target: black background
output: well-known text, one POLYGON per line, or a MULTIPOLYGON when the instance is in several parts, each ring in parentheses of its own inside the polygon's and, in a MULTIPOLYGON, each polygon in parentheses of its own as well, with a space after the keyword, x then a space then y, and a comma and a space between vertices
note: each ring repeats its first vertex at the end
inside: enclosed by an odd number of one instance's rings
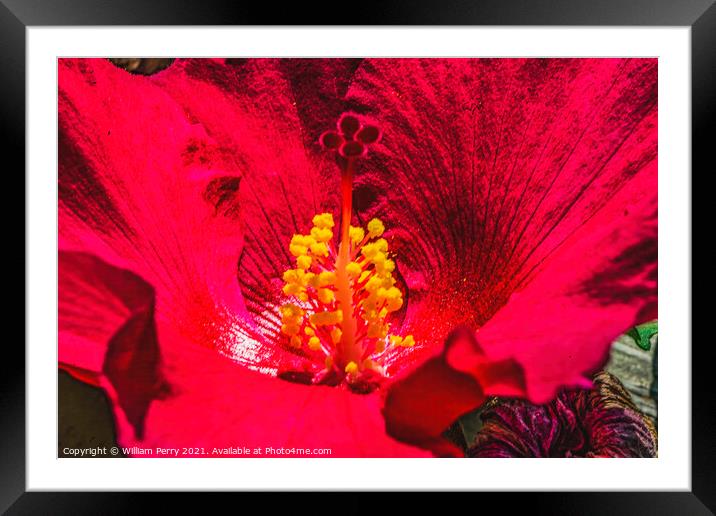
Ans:
MULTIPOLYGON (((388 1, 285 3, 228 1, 48 0, 0 0, 0 113, 2 170, 3 250, 4 335, 0 366, 0 510, 12 514, 133 514, 156 513, 151 504, 160 500, 164 514, 178 507, 188 511, 197 500, 184 493, 157 494, 141 493, 25 493, 25 375, 24 328, 17 323, 24 317, 24 288, 17 270, 25 266, 25 229, 16 222, 24 211, 25 129, 25 28, 36 25, 279 25, 287 24, 332 25, 670 25, 692 26, 692 97, 693 179, 716 173, 712 150, 716 91, 716 7, 711 0, 558 0, 388 1)), ((692 348, 692 493, 571 493, 449 494, 453 499, 441 511, 595 515, 689 515, 712 514, 716 507, 716 416, 713 338, 707 333, 694 333, 693 342, 668 343, 692 348)), ((199 501, 201 512, 241 511, 246 503, 262 506, 271 512, 304 510, 349 513, 396 511, 406 513, 409 503, 424 504, 425 494, 402 495, 399 505, 383 496, 364 493, 294 494, 289 500, 272 495, 257 501, 256 494, 213 494, 211 502, 199 501)), ((711 189, 704 187, 693 190, 692 243, 702 243, 702 254, 693 253, 693 265, 700 274, 693 292, 704 294, 705 302, 693 302, 694 330, 709 327, 713 302, 712 290, 714 262, 711 189)))

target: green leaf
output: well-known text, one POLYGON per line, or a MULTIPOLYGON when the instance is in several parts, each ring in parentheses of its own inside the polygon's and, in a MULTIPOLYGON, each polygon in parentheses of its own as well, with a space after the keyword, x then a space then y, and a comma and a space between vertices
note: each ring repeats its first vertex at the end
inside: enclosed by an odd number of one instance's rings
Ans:
POLYGON ((649 350, 651 347, 651 338, 658 333, 658 321, 655 320, 635 327, 628 331, 627 335, 631 337, 639 347, 645 350, 649 350))
POLYGON ((482 407, 460 417, 458 422, 468 448, 472 445, 478 432, 482 426, 482 422, 480 415, 482 412, 482 407))

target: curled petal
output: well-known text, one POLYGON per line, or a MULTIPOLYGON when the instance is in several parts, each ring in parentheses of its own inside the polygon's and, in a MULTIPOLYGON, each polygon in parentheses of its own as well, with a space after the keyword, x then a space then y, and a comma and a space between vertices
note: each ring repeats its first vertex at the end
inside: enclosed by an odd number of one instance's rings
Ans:
POLYGON ((146 413, 152 401, 165 395, 168 387, 160 368, 160 356, 154 318, 155 301, 153 288, 131 272, 114 267, 91 255, 71 252, 59 252, 59 275, 58 323, 59 329, 59 366, 79 379, 106 389, 114 402, 121 436, 126 439, 132 436, 143 437, 146 413))
POLYGON ((452 332, 445 343, 443 352, 406 371, 389 386, 384 411, 387 432, 397 439, 429 449, 440 455, 461 455, 461 451, 449 443, 442 435, 454 421, 482 404, 488 395, 524 395, 524 384, 520 368, 512 362, 506 361, 498 363, 488 361, 478 349, 472 332, 465 328, 458 328, 452 332), (463 371, 451 366, 451 362, 466 356, 470 356, 470 361, 462 361, 463 371))

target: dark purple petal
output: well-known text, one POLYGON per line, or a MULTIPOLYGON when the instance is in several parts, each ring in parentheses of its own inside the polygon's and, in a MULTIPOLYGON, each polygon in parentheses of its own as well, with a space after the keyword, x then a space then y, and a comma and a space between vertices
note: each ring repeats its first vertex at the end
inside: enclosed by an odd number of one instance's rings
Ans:
POLYGON ((473 457, 655 457, 657 453, 657 438, 654 426, 636 407, 627 392, 617 378, 606 372, 602 372, 594 377, 595 388, 588 390, 576 390, 562 391, 555 400, 547 405, 535 405, 519 400, 492 400, 481 416, 484 424, 467 454, 473 457))

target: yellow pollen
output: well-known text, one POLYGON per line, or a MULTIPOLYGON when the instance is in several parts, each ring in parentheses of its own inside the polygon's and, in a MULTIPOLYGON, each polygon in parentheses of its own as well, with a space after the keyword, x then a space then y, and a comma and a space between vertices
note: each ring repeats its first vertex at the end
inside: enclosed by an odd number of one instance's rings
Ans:
POLYGON ((310 268, 312 262, 312 258, 307 255, 297 256, 297 265, 299 269, 305 270, 310 268))
MULTIPOLYGON (((336 246, 333 240, 335 224, 331 213, 322 213, 313 217, 309 234, 293 234, 288 248, 296 260, 296 268, 286 270, 283 274, 283 292, 290 300, 280 307, 281 331, 291 347, 312 351, 323 357, 326 370, 334 370, 335 364, 346 364, 343 371, 353 382, 360 381, 363 375, 371 371, 385 375, 383 363, 386 346, 409 348, 416 343, 411 335, 403 337, 390 334, 390 314, 403 306, 403 295, 393 276, 397 264, 389 257, 389 243, 382 236, 386 228, 379 219, 371 219, 366 228, 351 226, 341 226, 341 241, 336 246)), ((310 361, 315 360, 315 354, 305 356, 304 368, 310 371, 310 361)))
POLYGON ((308 346, 311 350, 316 351, 320 349, 321 347, 320 343, 320 339, 314 336, 310 338, 308 342, 308 346))
POLYGON ((330 213, 321 213, 323 214, 318 214, 313 217, 312 221, 315 226, 322 229, 326 228, 329 229, 333 228, 335 224, 334 225, 333 215, 330 213))
POLYGON ((311 236, 318 242, 329 242, 333 237, 333 232, 327 228, 323 228, 315 227, 311 229, 311 236))
POLYGON ((327 257, 329 253, 328 252, 328 248, 325 242, 319 242, 311 244, 310 249, 311 253, 317 256, 323 257, 327 257))
POLYGON ((331 271, 323 271, 318 276, 318 286, 323 287, 335 284, 336 276, 335 272, 331 271))
POLYGON ((330 303, 334 300, 335 296, 333 291, 329 289, 324 288, 317 291, 317 296, 320 301, 324 304, 330 303))
POLYGON ((346 271, 351 278, 355 278, 359 276, 361 274, 362 270, 361 266, 358 263, 354 262, 350 262, 346 267, 346 271))
POLYGON ((309 319, 312 324, 316 326, 325 326, 337 324, 341 324, 343 317, 343 313, 339 310, 335 311, 327 312, 317 312, 310 315, 309 319))
POLYGON ((382 236, 385 229, 383 223, 379 219, 375 218, 368 222, 367 226, 369 237, 373 238, 382 236))
POLYGON ((358 227, 350 226, 349 231, 349 236, 353 245, 356 246, 363 240, 365 236, 365 232, 362 228, 358 227))
POLYGON ((415 344, 414 337, 411 335, 409 335, 403 338, 403 337, 393 335, 390 337, 390 341, 391 345, 395 346, 406 347, 413 347, 415 344))

